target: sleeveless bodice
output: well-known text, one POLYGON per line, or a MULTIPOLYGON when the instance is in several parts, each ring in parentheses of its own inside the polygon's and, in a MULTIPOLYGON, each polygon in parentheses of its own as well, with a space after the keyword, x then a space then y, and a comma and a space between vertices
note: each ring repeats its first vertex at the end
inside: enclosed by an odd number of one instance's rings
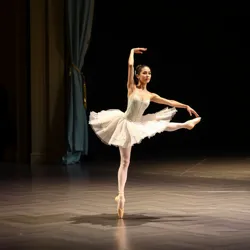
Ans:
POLYGON ((139 95, 133 94, 128 98, 127 108, 125 114, 125 118, 129 120, 130 121, 136 122, 140 121, 142 117, 145 110, 146 110, 150 103, 150 100, 143 100, 139 95))

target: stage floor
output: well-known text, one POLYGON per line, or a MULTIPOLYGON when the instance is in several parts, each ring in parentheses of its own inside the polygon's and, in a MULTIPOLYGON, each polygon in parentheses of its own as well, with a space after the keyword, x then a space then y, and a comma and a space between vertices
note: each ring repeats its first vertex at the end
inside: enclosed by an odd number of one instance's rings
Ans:
POLYGON ((126 189, 126 203, 124 220, 117 219, 114 198, 117 193, 117 161, 108 161, 104 163, 99 161, 89 161, 81 165, 63 166, 32 166, 29 173, 25 177, 19 174, 25 166, 14 166, 2 163, 1 169, 14 169, 9 177, 1 180, 0 233, 0 249, 44 249, 72 249, 91 250, 95 249, 110 250, 119 250, 186 249, 216 249, 237 250, 250 249, 250 158, 244 157, 213 158, 199 157, 191 159, 184 159, 131 161, 126 189))

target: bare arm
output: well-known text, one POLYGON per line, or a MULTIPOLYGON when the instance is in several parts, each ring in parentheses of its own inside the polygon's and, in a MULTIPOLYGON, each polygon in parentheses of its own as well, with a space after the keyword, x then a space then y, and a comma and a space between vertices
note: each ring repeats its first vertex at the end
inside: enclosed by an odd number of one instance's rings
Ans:
POLYGON ((127 88, 130 95, 131 91, 132 93, 134 88, 135 87, 134 78, 134 49, 131 49, 128 61, 128 71, 127 88))
POLYGON ((159 104, 162 104, 178 108, 188 108, 188 105, 178 102, 174 100, 169 100, 159 96, 160 95, 154 94, 152 94, 151 99, 151 101, 159 104))
POLYGON ((162 104, 178 108, 182 108, 187 109, 187 110, 191 117, 192 115, 193 114, 197 117, 199 117, 198 113, 188 105, 178 102, 174 100, 169 100, 159 96, 160 95, 155 94, 152 94, 150 99, 152 100, 150 101, 160 104, 162 104))
POLYGON ((131 49, 128 61, 128 72, 127 87, 129 95, 131 93, 132 93, 135 87, 134 76, 134 54, 141 54, 148 49, 144 48, 133 48, 135 49, 131 49))

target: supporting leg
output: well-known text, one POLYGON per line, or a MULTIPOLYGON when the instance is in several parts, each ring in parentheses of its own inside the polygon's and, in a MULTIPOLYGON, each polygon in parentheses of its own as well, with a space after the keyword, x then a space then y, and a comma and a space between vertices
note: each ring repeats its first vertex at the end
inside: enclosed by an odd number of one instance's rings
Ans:
POLYGON ((128 169, 130 162, 131 150, 132 148, 131 147, 127 148, 120 148, 122 147, 119 148, 120 154, 120 166, 118 172, 118 195, 115 199, 117 202, 117 209, 118 215, 121 219, 122 218, 124 213, 124 209, 125 197, 124 192, 127 179, 128 169))

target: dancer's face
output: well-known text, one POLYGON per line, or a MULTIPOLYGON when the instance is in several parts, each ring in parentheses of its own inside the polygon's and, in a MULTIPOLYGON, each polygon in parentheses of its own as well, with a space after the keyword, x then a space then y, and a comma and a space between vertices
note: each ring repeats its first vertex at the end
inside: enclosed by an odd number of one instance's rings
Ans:
POLYGON ((149 67, 145 66, 146 67, 143 67, 139 73, 137 75, 138 80, 142 83, 145 84, 149 83, 151 79, 151 69, 149 67))

